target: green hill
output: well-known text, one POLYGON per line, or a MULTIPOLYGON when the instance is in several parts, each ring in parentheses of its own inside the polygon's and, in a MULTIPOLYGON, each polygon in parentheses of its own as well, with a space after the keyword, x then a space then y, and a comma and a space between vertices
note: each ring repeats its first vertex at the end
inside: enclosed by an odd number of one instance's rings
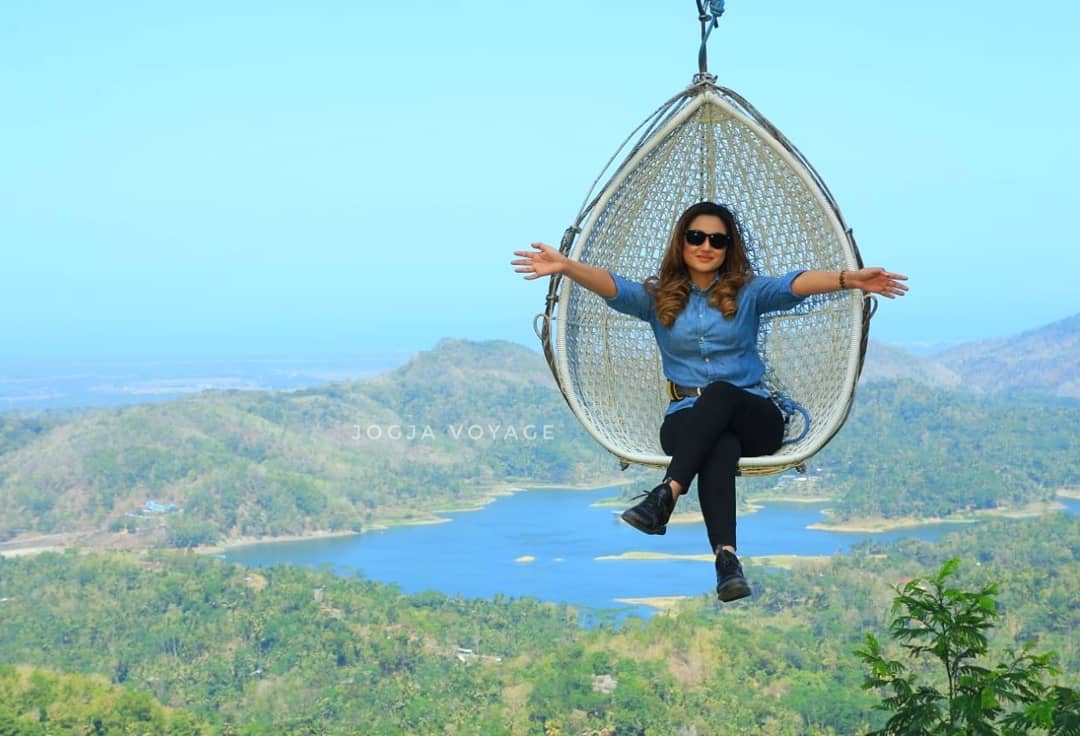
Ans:
POLYGON ((314 530, 350 530, 374 524, 435 519, 438 510, 479 504, 493 489, 521 482, 578 483, 614 474, 615 464, 585 434, 571 416, 538 354, 510 343, 445 341, 396 370, 373 379, 289 392, 210 391, 175 401, 84 413, 31 437, 27 428, 0 461, 0 536, 21 532, 52 533, 131 528, 184 545, 229 536, 300 534, 314 530), (180 513, 132 517, 149 500, 182 508, 180 513))
MULTIPOLYGON (((230 538, 293 535, 434 520, 440 511, 475 506, 508 485, 593 483, 616 477, 617 463, 588 437, 568 410, 539 354, 511 343, 446 340, 397 369, 374 378, 296 391, 211 391, 174 401, 56 417, 10 416, 4 419, 0 460, 0 540, 19 534, 99 534, 83 545, 188 546, 230 538), (180 511, 145 512, 148 500, 180 511)), ((837 517, 936 517, 1050 501, 1058 488, 1080 486, 1080 405, 1071 399, 977 395, 894 381, 870 383, 859 390, 851 418, 831 444, 810 465, 816 493, 834 497, 837 517)), ((775 487, 773 479, 744 481, 744 494, 775 487)), ((645 487, 655 475, 630 474, 618 477, 645 487)), ((692 496, 680 508, 693 510, 692 496)))
POLYGON ((814 473, 837 502, 835 512, 839 518, 878 517, 944 517, 966 512, 1050 502, 1058 489, 1080 486, 1080 437, 1075 430, 1080 420, 1080 402, 977 396, 968 393, 937 390, 912 382, 874 384, 860 388, 852 414, 840 433, 813 461, 814 473))

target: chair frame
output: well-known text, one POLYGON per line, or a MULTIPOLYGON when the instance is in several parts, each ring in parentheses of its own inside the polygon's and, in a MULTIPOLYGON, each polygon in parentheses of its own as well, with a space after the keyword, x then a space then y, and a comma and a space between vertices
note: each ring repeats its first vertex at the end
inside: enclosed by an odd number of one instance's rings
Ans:
MULTIPOLYGON (((797 241, 814 262, 801 264, 806 268, 859 269, 863 262, 853 236, 824 182, 798 149, 740 95, 700 75, 691 86, 666 102, 631 134, 597 177, 573 225, 566 232, 559 248, 564 255, 640 279, 654 272, 667 244, 667 236, 659 237, 659 221, 671 223, 687 205, 733 190, 738 167, 723 159, 728 146, 742 152, 751 151, 758 169, 747 174, 770 200, 768 214, 751 212, 747 222, 735 208, 748 235, 748 254, 758 273, 776 267, 791 268, 792 254, 782 255, 782 235, 797 241), (700 145, 686 162, 695 173, 675 185, 684 201, 653 202, 634 188, 639 170, 642 177, 665 164, 666 146, 677 155, 683 138, 701 130, 700 145), (655 243, 632 252, 605 250, 613 227, 618 235, 641 239, 644 231, 655 243), (641 134, 597 195, 592 196, 599 182, 637 134, 641 134), (774 235, 769 232, 779 210, 787 217, 774 235), (716 138, 718 131, 738 134, 735 142, 716 138), (760 182, 775 169, 777 184, 760 182), (789 192, 801 210, 783 200, 789 192), (638 205, 650 211, 639 218, 638 205)), ((658 356, 649 325, 611 310, 595 295, 560 276, 552 277, 538 333, 549 365, 566 402, 592 437, 622 462, 663 468, 670 460, 659 447, 658 432, 667 400, 658 356), (575 351, 587 351, 589 358, 582 361, 575 351)), ((855 290, 811 297, 795 310, 763 316, 758 347, 767 366, 766 380, 771 388, 807 406, 812 418, 808 428, 798 418, 789 425, 788 436, 806 435, 769 456, 741 458, 739 471, 745 475, 771 474, 794 468, 805 471, 805 462, 832 438, 847 418, 865 355, 870 317, 876 303, 855 290), (817 380, 829 396, 816 397, 817 388, 806 381, 817 380), (806 333, 813 330, 821 342, 806 343, 806 333)), ((738 192, 752 211, 758 193, 738 192)))

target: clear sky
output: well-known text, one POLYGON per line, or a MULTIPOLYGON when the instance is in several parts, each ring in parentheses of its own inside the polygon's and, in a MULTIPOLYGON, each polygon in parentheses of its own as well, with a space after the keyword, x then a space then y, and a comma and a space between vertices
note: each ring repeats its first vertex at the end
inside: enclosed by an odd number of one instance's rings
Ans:
MULTIPOLYGON (((338 0, 168 3, 4 0, 0 19, 0 354, 284 352, 424 349, 442 337, 505 338, 536 347, 531 319, 542 308, 545 284, 522 281, 509 266, 511 251, 539 238, 556 244, 603 163, 632 128, 692 79, 699 31, 693 0, 379 2, 338 0)), ((731 0, 710 45, 710 67, 721 83, 742 93, 796 143, 825 178, 857 236, 865 261, 910 274, 911 294, 883 305, 871 328, 874 338, 900 344, 953 342, 1012 334, 1080 312, 1080 243, 1074 218, 1080 207, 1078 4, 1071 2, 910 2, 731 0)))

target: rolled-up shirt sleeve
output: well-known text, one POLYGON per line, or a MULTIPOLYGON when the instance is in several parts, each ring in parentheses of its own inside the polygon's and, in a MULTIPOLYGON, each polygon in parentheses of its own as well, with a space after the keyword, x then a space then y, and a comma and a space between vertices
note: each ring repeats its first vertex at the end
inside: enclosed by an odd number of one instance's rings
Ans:
POLYGON ((805 270, 797 270, 780 277, 767 277, 763 276, 755 277, 755 282, 759 282, 756 299, 758 313, 762 313, 790 309, 803 301, 805 297, 793 293, 792 289, 793 281, 805 270))
POLYGON ((605 300, 608 305, 617 311, 637 318, 642 320, 649 321, 653 308, 653 300, 642 283, 628 280, 616 274, 612 273, 616 288, 616 295, 605 300))

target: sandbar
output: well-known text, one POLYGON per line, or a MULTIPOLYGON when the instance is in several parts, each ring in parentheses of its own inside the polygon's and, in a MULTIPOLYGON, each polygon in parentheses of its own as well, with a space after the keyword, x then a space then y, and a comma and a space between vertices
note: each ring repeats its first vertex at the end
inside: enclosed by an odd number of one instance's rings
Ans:
POLYGON ((675 561, 714 562, 715 556, 708 553, 700 554, 676 554, 659 552, 629 551, 616 555, 604 555, 593 558, 597 561, 616 561, 620 560, 643 561, 675 561))
POLYGON ((680 602, 690 599, 690 596, 662 596, 660 597, 622 598, 615 598, 617 602, 630 605, 641 605, 648 606, 661 611, 667 611, 677 606, 680 602))
POLYGON ((875 533, 940 524, 969 524, 984 520, 986 517, 1009 518, 1030 518, 1061 510, 1064 506, 1057 502, 1036 502, 1018 507, 1003 507, 992 509, 984 509, 943 517, 918 518, 914 517, 886 518, 876 517, 858 518, 842 522, 816 522, 805 527, 812 530, 844 532, 875 533))
POLYGON ((801 555, 788 554, 784 555, 769 555, 757 556, 750 558, 745 558, 756 565, 786 569, 792 569, 797 566, 803 564, 808 564, 819 565, 828 563, 832 557, 828 555, 801 555))

